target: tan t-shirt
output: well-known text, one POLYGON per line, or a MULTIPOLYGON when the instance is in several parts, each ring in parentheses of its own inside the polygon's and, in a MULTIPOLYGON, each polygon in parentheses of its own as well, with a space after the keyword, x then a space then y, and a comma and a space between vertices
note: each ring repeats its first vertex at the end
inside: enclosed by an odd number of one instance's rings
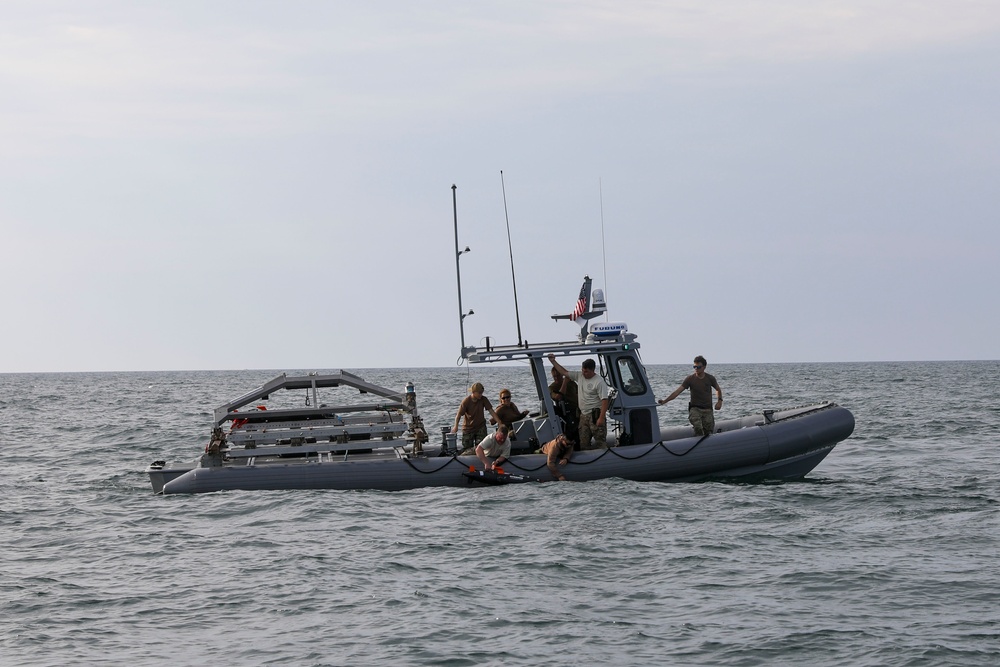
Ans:
POLYGON ((481 396, 477 401, 470 394, 461 402, 459 411, 464 419, 462 431, 471 433, 486 426, 486 420, 485 415, 492 406, 491 402, 485 396, 481 396))

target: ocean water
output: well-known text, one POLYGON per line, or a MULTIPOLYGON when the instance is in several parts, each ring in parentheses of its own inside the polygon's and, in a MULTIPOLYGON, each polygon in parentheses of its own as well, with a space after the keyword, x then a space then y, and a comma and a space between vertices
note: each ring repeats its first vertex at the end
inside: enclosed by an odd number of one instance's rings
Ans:
MULTIPOLYGON (((621 481, 419 490, 394 493, 375 491, 227 492, 193 496, 153 496, 143 470, 153 459, 194 459, 208 439, 212 408, 275 376, 266 371, 33 374, 0 374, 0 665, 16 665, 680 665, 1000 665, 1000 442, 1000 362, 922 363, 711 365, 727 396, 722 418, 830 399, 854 411, 858 428, 811 475, 799 482, 666 484, 621 481)), ((469 382, 483 380, 489 397, 509 386, 522 409, 530 407, 522 367, 493 369, 351 369, 371 381, 399 388, 412 379, 432 435, 449 424, 469 382)), ((689 372, 687 366, 651 366, 648 371, 662 398, 689 372)), ((685 423, 680 400, 662 414, 663 425, 685 423)))

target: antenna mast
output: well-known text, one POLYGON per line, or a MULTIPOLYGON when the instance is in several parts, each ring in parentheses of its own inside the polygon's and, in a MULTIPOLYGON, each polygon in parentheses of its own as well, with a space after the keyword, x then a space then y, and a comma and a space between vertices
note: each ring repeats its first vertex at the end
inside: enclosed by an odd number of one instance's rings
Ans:
POLYGON ((514 298, 515 311, 517 327, 518 343, 518 347, 522 347, 522 340, 517 297, 516 282, 514 268, 510 230, 503 174, 502 169, 500 172, 506 223, 512 275, 512 283, 514 298))
MULTIPOLYGON (((605 239, 604 222, 602 181, 599 176, 599 188, 600 210, 602 237, 602 254, 604 278, 604 288, 606 292, 608 288, 606 262, 606 254, 605 239)), ((608 321, 608 315, 605 311, 605 320, 608 321)))
POLYGON ((452 184, 453 196, 454 225, 455 239, 456 265, 458 296, 459 315, 461 342, 461 355, 459 359, 459 365, 463 359, 467 350, 464 337, 464 319, 469 315, 475 314, 471 309, 468 313, 463 312, 462 301, 460 267, 459 260, 462 254, 470 252, 470 248, 466 247, 464 251, 459 251, 458 234, 457 209, 457 185, 452 184))

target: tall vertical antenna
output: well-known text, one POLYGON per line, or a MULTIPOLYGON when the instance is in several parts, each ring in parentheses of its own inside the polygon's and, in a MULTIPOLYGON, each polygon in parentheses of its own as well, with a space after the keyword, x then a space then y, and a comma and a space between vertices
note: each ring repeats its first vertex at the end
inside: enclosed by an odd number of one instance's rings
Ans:
POLYGON ((459 359, 459 364, 463 360, 467 351, 464 336, 464 318, 475 313, 471 309, 468 314, 463 311, 459 260, 462 254, 469 252, 470 248, 466 247, 464 251, 459 251, 458 234, 457 209, 457 185, 452 184, 453 196, 454 225, 455 239, 456 267, 457 282, 460 330, 461 340, 461 355, 459 359))
POLYGON ((509 221, 505 191, 504 179, 502 169, 500 172, 506 223, 512 275, 512 281, 517 328, 518 342, 518 346, 522 347, 522 339, 519 315, 519 311, 517 298, 516 281, 515 277, 509 221))
MULTIPOLYGON (((604 280, 605 300, 607 301, 608 284, 607 280, 606 257, 604 222, 603 201, 603 196, 602 181, 599 176, 599 188, 600 210, 602 237, 602 253, 604 280)), ((608 321, 608 314, 605 310, 605 320, 608 321)))

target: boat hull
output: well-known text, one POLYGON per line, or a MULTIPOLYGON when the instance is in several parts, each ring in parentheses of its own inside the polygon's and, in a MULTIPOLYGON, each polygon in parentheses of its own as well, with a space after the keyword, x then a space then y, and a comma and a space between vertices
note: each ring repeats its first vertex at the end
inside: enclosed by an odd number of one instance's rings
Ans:
MULTIPOLYGON (((856 423, 849 410, 831 403, 790 412, 785 416, 750 419, 748 425, 702 437, 691 435, 649 444, 577 452, 563 471, 570 481, 590 481, 615 477, 635 481, 699 481, 709 479, 784 480, 801 478, 817 466, 836 444, 850 436, 856 423)), ((476 457, 362 456, 340 460, 311 458, 303 460, 206 467, 174 467, 148 471, 155 493, 184 494, 234 490, 337 489, 375 489, 395 491, 429 487, 478 485, 465 475, 470 466, 480 465, 476 457)), ((550 481, 543 454, 514 456, 504 467, 507 472, 550 481)))

